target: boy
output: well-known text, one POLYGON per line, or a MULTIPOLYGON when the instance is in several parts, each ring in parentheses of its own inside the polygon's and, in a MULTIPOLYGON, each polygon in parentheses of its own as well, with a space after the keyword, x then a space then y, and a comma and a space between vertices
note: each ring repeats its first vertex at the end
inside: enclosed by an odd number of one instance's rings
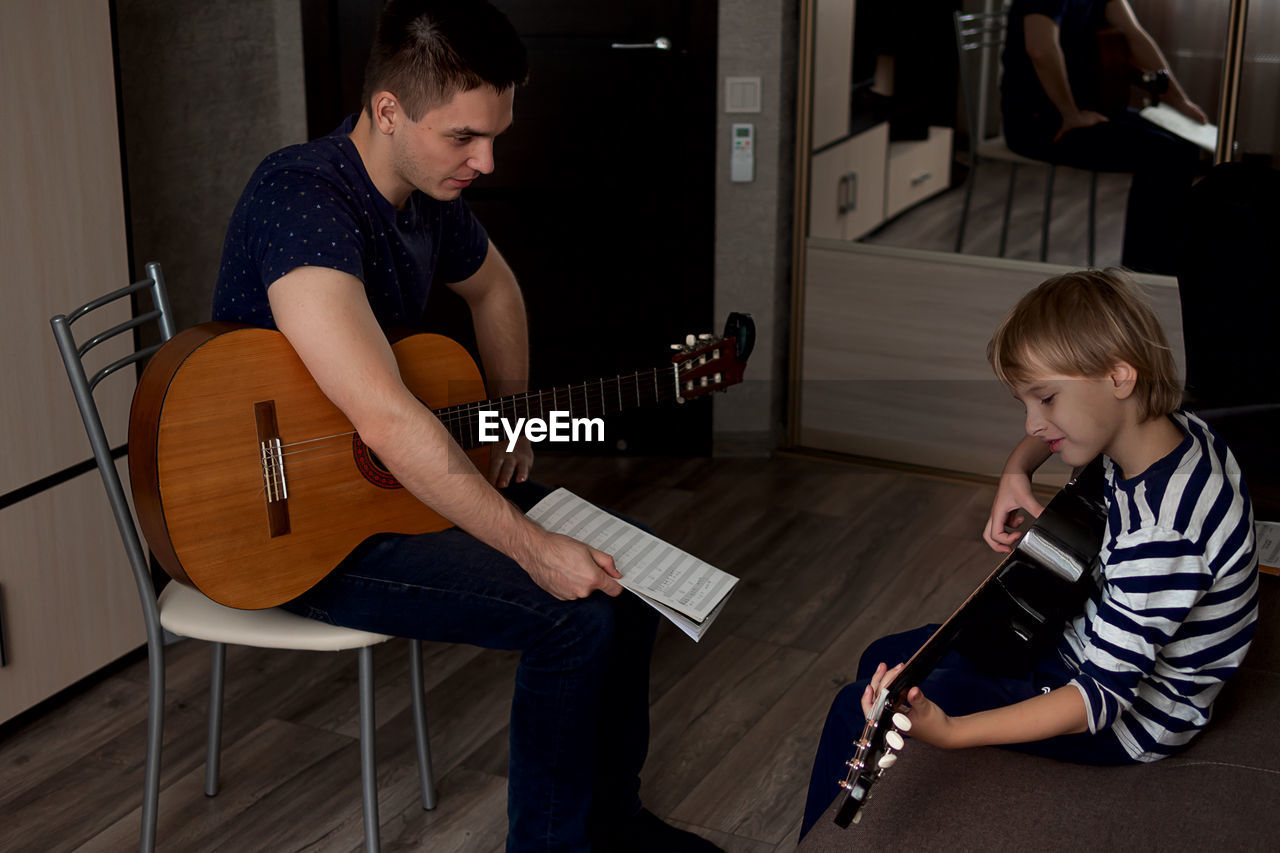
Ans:
MULTIPOLYGON (((1117 270, 1088 270, 1052 278, 1022 298, 998 328, 987 349, 994 372, 1026 408, 1026 435, 1006 463, 984 536, 993 549, 1007 552, 1020 533, 1005 533, 1005 522, 1019 526, 1023 508, 1038 516, 1041 508, 1031 495, 1030 474, 1053 453, 1077 468, 1104 455, 1108 517, 1096 586, 1083 611, 1068 624, 1057 647, 1021 678, 992 677, 954 652, 907 696, 912 737, 943 748, 1001 744, 1026 752, 1089 764, 1127 764, 1153 761, 1180 750, 1209 720, 1213 699, 1247 652, 1256 620, 1257 563, 1251 506, 1235 457, 1200 418, 1181 410, 1172 357, 1159 324, 1135 285, 1117 270)), ((875 695, 901 670, 880 661, 905 661, 931 635, 936 625, 878 640, 862 655, 857 682, 842 689, 828 715, 810 783, 802 836, 830 804, 875 695)))

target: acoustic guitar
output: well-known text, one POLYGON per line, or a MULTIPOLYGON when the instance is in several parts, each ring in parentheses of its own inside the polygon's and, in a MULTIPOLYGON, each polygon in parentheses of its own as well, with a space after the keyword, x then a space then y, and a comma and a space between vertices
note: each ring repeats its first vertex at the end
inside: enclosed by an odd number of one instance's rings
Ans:
MULTIPOLYGON (((221 604, 246 609, 269 608, 294 598, 322 579, 362 540, 378 532, 423 533, 453 526, 407 491, 360 438, 342 412, 327 399, 281 332, 223 323, 204 323, 174 336, 151 358, 138 383, 129 420, 130 476, 139 523, 158 562, 174 580, 192 585, 221 604)), ((553 412, 568 412, 568 418, 596 418, 637 407, 689 400, 740 382, 753 344, 754 325, 749 315, 733 313, 722 336, 690 336, 660 368, 486 401, 481 373, 464 347, 441 335, 413 334, 392 343, 404 384, 434 413, 481 471, 487 470, 489 445, 481 441, 480 412, 494 412, 514 424, 518 418, 550 420, 553 412)))
POLYGON ((878 694, 854 751, 846 778, 838 781, 843 792, 834 822, 845 828, 859 820, 873 786, 896 761, 911 721, 901 710, 908 690, 926 677, 950 651, 955 650, 994 673, 1023 673, 1058 640, 1067 620, 1079 613, 1095 582, 1094 577, 1107 520, 1102 461, 1099 456, 1055 496, 988 578, 909 660, 901 672, 878 694))

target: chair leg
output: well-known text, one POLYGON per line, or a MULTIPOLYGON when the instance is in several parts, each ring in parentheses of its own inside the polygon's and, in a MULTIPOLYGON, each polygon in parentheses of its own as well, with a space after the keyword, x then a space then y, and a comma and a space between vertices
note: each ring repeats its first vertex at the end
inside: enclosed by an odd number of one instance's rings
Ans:
POLYGON ((366 850, 370 853, 379 853, 380 843, 375 752, 375 727, 373 671, 373 651, 371 646, 359 648, 360 744, 365 836, 366 850))
POLYGON ((415 735, 423 810, 433 810, 436 805, 436 794, 434 786, 425 704, 422 663, 421 641, 414 639, 410 639, 410 674, 415 735))
POLYGON ((1091 269, 1095 266, 1096 218, 1096 204, 1098 173, 1095 171, 1091 173, 1089 196, 1088 235, 1088 264, 1091 269))
POLYGON ((226 650, 225 643, 211 643, 210 688, 206 758, 205 793, 208 797, 216 796, 219 790, 220 778, 220 754, 226 650))
POLYGON ((149 691, 146 753, 144 777, 144 790, 139 847, 140 853, 154 853, 157 833, 163 723, 164 714, 165 678, 163 643, 158 629, 148 632, 149 691))
POLYGON ((971 169, 966 181, 966 186, 961 218, 956 240, 955 253, 961 253, 963 244, 973 191, 979 164, 979 158, 975 153, 971 159, 971 169))
POLYGON ((1015 190, 1018 163, 1011 163, 1009 181, 1003 215, 1002 226, 998 252, 998 257, 1004 257, 1006 251, 1008 234, 1011 216, 1011 211, 1015 190))
POLYGON ((1048 169, 1042 218, 1040 252, 1039 259, 1042 263, 1047 261, 1047 254, 1052 206, 1053 191, 1056 168, 1055 164, 1049 164, 1048 169))

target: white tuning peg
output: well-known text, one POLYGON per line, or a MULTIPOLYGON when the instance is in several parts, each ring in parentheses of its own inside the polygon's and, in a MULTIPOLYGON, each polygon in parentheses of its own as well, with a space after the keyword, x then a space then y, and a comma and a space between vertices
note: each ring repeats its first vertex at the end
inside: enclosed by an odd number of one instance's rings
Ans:
POLYGON ((900 731, 905 733, 910 731, 912 726, 911 720, 904 713, 898 712, 893 715, 892 720, 894 726, 900 731))
POLYGON ((885 742, 892 750, 901 750, 905 744, 905 740, 900 733, 894 730, 890 730, 885 735, 885 742))
POLYGON ((697 338, 694 334, 688 334, 686 337, 686 345, 690 347, 694 346, 696 344, 697 338))
POLYGON ((698 339, 704 341, 713 339, 713 335, 709 333, 703 333, 698 335, 698 339))
POLYGON ((674 351, 684 351, 684 346, 678 343, 674 343, 670 345, 670 349, 674 351))
POLYGON ((895 753, 890 752, 883 755, 878 762, 878 767, 881 769, 887 769, 893 766, 896 762, 898 757, 895 753))

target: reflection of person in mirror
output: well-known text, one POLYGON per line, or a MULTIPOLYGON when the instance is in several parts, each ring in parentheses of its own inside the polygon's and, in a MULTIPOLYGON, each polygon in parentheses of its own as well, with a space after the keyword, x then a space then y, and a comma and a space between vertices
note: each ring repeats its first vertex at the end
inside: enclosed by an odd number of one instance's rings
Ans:
POLYGON ((1145 71, 1166 71, 1169 88, 1162 101, 1200 124, 1206 121, 1205 113, 1185 95, 1154 39, 1140 25, 1127 0, 1014 0, 1010 9, 1003 61, 1002 98, 1004 129, 1009 148, 1024 156, 1088 170, 1133 173, 1122 252, 1122 264, 1134 270, 1170 274, 1174 272, 1167 234, 1171 218, 1194 178, 1200 152, 1194 145, 1143 120, 1130 108, 1107 116, 1102 113, 1103 68, 1098 39, 1099 30, 1114 28, 1123 39, 1131 64, 1145 71))

